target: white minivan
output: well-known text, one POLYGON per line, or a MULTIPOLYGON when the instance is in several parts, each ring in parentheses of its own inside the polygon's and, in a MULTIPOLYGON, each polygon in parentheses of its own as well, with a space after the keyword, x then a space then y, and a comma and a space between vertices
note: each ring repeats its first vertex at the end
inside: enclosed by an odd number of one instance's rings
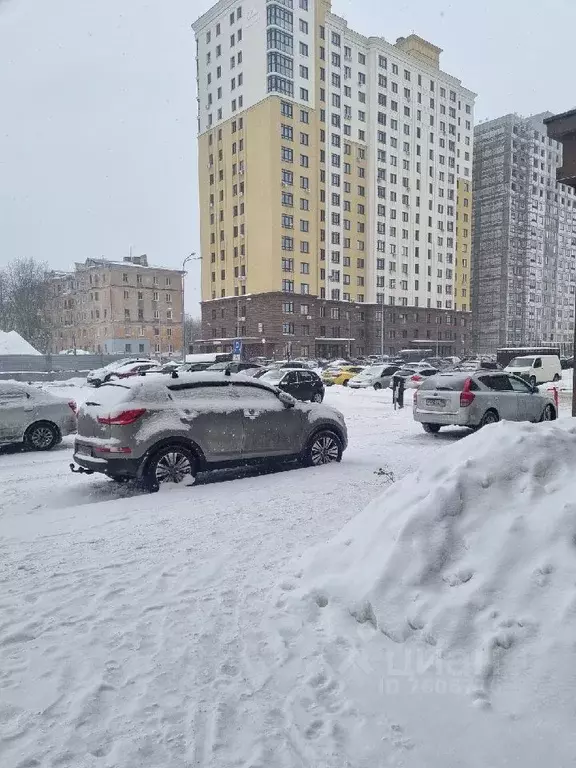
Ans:
POLYGON ((552 381, 560 381, 562 374, 560 360, 557 355, 528 355, 529 356, 514 357, 505 369, 509 373, 521 376, 531 383, 532 386, 552 381))

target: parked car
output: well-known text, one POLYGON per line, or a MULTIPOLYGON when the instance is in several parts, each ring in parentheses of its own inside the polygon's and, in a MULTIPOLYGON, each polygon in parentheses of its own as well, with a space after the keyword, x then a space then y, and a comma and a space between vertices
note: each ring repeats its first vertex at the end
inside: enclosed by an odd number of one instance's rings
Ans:
POLYGON ((145 372, 149 373, 153 373, 170 374, 174 372, 179 370, 182 365, 183 364, 179 362, 172 361, 162 364, 158 364, 150 368, 145 372))
POLYGON ((398 365, 376 364, 365 369, 348 381, 350 389, 356 389, 372 387, 377 390, 389 386, 393 375, 400 369, 398 365))
MULTIPOLYGON (((420 387, 424 380, 429 377, 437 374, 438 370, 426 364, 412 364, 412 365, 401 368, 393 375, 403 377, 405 384, 405 388, 416 388, 420 387)), ((393 387, 393 383, 391 379, 389 387, 393 387)))
POLYGON ((124 366, 136 363, 151 363, 155 365, 158 364, 148 358, 140 358, 127 358, 115 361, 102 368, 90 371, 87 376, 87 383, 93 386, 99 386, 106 381, 109 380, 110 375, 115 372, 122 369, 124 366))
POLYGON ((363 371, 366 368, 363 366, 345 365, 337 368, 328 368, 322 372, 322 380, 327 387, 336 384, 347 386, 349 381, 355 376, 363 371))
POLYGON ((306 369, 278 369, 268 371, 261 376, 259 380, 275 386, 291 395, 298 400, 321 403, 324 398, 325 388, 323 383, 319 376, 313 371, 306 369))
POLYGON ((0 444, 22 443, 29 449, 44 451, 52 448, 61 442, 63 436, 76 432, 76 403, 72 401, 67 402, 41 389, 22 383, 1 381, 0 386, 0 444))
POLYGON ((513 358, 504 371, 524 377, 532 385, 540 384, 552 381, 559 381, 562 375, 562 371, 559 357, 556 355, 537 355, 533 356, 525 356, 513 358))
POLYGON ((178 379, 160 376, 137 377, 103 385, 94 396, 80 407, 78 414, 78 433, 74 449, 74 460, 80 469, 70 466, 75 471, 104 474, 116 480, 140 479, 149 490, 157 490, 162 483, 178 483, 188 478, 194 480, 198 472, 225 467, 282 460, 299 462, 305 465, 320 465, 340 460, 347 445, 347 433, 344 417, 336 410, 325 405, 298 403, 293 397, 263 382, 241 375, 207 372, 181 375, 178 379))
POLYGON ((561 359, 560 357, 561 366, 562 370, 566 370, 570 369, 574 367, 574 358, 572 357, 569 358, 563 357, 561 359))
POLYGON ((212 362, 187 362, 182 364, 177 368, 178 373, 183 372, 198 372, 206 370, 215 364, 212 362))
POLYGON ((138 375, 158 368, 158 364, 153 361, 146 362, 134 362, 124 365, 110 373, 106 376, 105 381, 108 381, 133 377, 138 375))
POLYGON ((245 375, 252 375, 258 371, 262 367, 250 361, 232 361, 230 362, 220 362, 212 365, 205 370, 212 371, 218 371, 223 372, 227 370, 231 373, 242 373, 245 375))
POLYGON ((504 419, 514 421, 543 421, 554 420, 557 416, 556 408, 552 397, 547 393, 543 393, 522 378, 500 371, 479 370, 474 373, 441 373, 424 381, 414 396, 413 405, 414 419, 422 424, 425 432, 436 433, 442 426, 453 425, 477 428, 504 419))

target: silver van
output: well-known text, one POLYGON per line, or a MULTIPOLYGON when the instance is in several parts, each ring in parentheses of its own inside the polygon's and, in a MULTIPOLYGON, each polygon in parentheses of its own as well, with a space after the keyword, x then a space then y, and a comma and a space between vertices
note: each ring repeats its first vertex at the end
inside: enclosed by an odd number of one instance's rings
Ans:
POLYGON ((102 384, 80 408, 78 415, 78 433, 74 449, 74 459, 80 470, 71 465, 73 471, 104 474, 118 481, 140 479, 149 490, 157 490, 160 484, 194 479, 199 471, 271 460, 295 460, 307 465, 319 465, 340 460, 347 445, 347 433, 344 417, 336 410, 325 405, 297 402, 294 398, 270 385, 243 375, 205 372, 167 376, 158 374, 102 384))
POLYGON ((443 426, 450 425, 477 428, 503 419, 513 421, 529 421, 533 422, 553 420, 557 418, 556 408, 552 397, 520 378, 502 371, 479 370, 473 373, 441 373, 424 381, 413 397, 413 415, 415 420, 421 423, 426 432, 435 433, 443 426))

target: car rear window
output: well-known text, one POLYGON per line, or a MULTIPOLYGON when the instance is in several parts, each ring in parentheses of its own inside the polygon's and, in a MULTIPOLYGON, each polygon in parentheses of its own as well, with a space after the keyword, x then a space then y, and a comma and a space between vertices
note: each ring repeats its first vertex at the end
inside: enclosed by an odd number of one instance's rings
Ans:
POLYGON ((468 377, 456 376, 432 376, 423 382, 420 388, 421 391, 431 390, 442 391, 461 391, 468 377))
POLYGON ((86 406, 90 406, 113 407, 122 402, 129 400, 131 396, 131 387, 120 383, 105 383, 88 396, 85 403, 86 406))

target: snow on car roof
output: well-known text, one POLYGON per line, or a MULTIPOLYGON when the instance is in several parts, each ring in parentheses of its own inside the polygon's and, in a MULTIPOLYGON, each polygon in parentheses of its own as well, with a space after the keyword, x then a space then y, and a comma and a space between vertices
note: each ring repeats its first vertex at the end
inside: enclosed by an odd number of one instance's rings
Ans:
MULTIPOLYGON (((114 386, 121 386, 132 390, 139 388, 141 394, 153 392, 165 388, 176 387, 184 385, 221 383, 225 384, 233 381, 267 389, 274 392, 275 388, 258 379, 238 373, 232 373, 228 375, 219 371, 202 371, 200 372, 188 372, 178 373, 177 377, 164 374, 149 374, 142 376, 137 376, 121 380, 121 382, 114 382, 114 386)), ((100 389, 108 385, 104 384, 100 389)))

